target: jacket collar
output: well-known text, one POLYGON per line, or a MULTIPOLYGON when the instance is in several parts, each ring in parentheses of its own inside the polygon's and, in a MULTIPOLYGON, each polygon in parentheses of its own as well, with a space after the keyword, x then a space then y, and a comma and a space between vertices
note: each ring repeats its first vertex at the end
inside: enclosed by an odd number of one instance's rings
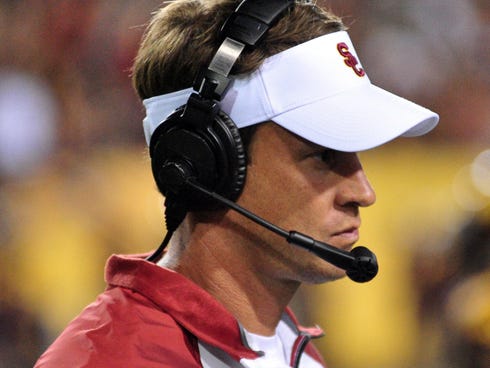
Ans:
MULTIPOLYGON (((106 267, 106 281, 110 287, 122 287, 130 289, 145 296, 164 312, 169 314, 181 326, 199 339, 226 352, 236 360, 244 358, 253 359, 259 356, 260 352, 253 351, 247 345, 238 322, 218 301, 202 288, 184 276, 172 270, 164 268, 135 256, 114 256, 109 258, 106 267)), ((306 332, 313 337, 320 337, 324 333, 318 328, 305 329, 299 325, 292 312, 287 308, 284 319, 299 335, 306 332)))

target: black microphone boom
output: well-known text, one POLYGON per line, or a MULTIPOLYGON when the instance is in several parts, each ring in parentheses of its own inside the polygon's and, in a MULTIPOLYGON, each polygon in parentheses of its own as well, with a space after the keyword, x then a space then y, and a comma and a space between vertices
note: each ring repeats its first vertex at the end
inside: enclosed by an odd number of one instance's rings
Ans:
POLYGON ((368 249, 362 246, 356 247, 349 252, 332 246, 328 244, 314 239, 306 235, 296 231, 287 231, 271 223, 256 215, 235 203, 216 193, 209 191, 200 185, 195 183, 191 179, 187 179, 184 183, 193 189, 214 199, 262 226, 286 239, 290 243, 304 248, 310 251, 324 260, 346 271, 347 276, 352 280, 356 282, 367 282, 374 278, 378 272, 378 264, 375 254, 368 249))

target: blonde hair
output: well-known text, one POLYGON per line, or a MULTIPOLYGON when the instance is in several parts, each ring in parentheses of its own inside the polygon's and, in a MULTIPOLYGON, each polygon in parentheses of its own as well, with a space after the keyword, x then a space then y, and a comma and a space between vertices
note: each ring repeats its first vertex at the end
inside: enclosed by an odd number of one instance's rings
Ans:
MULTIPOLYGON (((232 0, 176 0, 159 9, 152 17, 142 39, 140 47, 133 66, 132 75, 133 85, 139 96, 142 99, 190 87, 200 69, 208 64, 219 46, 219 33, 220 27, 237 6, 240 1, 232 0)), ((230 74, 249 73, 257 69, 266 58, 289 48, 325 34, 345 29, 341 20, 330 12, 308 2, 298 3, 279 20, 253 50, 244 50, 230 74)))

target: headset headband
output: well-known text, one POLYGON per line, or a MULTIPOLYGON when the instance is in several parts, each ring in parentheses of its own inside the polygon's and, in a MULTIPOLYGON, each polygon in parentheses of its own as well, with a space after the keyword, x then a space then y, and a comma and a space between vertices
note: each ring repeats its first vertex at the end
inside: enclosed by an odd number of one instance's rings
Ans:
POLYGON ((199 75, 194 84, 194 89, 199 92, 199 95, 205 98, 220 101, 225 93, 230 83, 229 73, 242 52, 247 47, 255 47, 275 21, 279 18, 284 11, 294 5, 294 1, 288 0, 243 0, 223 25, 220 32, 224 39, 205 71, 199 75))

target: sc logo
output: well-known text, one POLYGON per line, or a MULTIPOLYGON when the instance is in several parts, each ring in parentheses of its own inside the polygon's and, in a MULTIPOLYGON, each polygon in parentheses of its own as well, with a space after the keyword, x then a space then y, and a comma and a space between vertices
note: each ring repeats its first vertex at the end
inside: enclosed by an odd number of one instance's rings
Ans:
POLYGON ((365 73, 364 69, 360 66, 358 61, 356 57, 349 51, 349 48, 346 43, 342 42, 337 44, 337 49, 340 54, 344 57, 344 63, 349 67, 353 69, 353 70, 358 76, 362 77, 366 74, 365 73))

